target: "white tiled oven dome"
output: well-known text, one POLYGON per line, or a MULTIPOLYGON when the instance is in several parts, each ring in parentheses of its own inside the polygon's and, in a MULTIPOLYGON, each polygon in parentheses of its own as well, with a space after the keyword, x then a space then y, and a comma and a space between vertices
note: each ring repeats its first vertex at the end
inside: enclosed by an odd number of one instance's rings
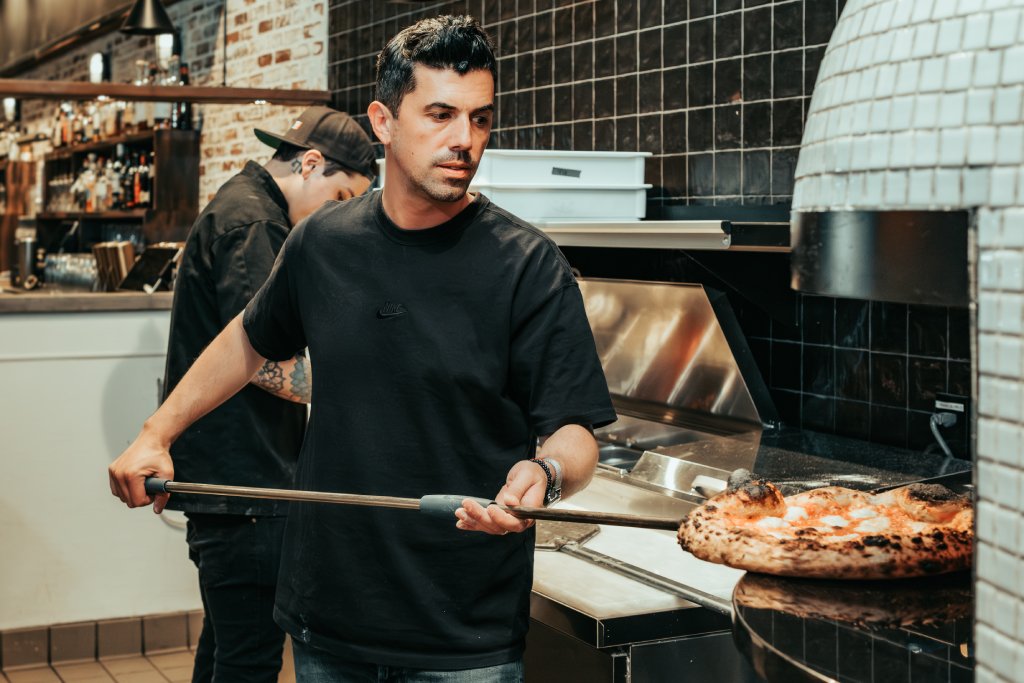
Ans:
POLYGON ((974 209, 976 273, 970 296, 977 320, 973 355, 977 409, 976 477, 978 487, 976 576, 976 681, 1021 681, 1024 663, 1024 325, 1024 0, 849 0, 827 48, 809 110, 797 168, 793 212, 974 209))
POLYGON ((1024 205, 1024 123, 1022 117, 1024 78, 1024 3, 1019 0, 849 0, 824 56, 810 106, 796 173, 793 208, 796 212, 847 209, 939 209, 963 207, 1024 205))

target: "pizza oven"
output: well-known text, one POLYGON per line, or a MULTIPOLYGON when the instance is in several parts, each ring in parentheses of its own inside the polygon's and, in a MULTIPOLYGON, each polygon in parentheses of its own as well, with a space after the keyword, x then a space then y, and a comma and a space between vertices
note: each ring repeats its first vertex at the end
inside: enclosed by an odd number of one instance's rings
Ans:
MULTIPOLYGON (((619 420, 595 431, 600 451, 598 469, 589 488, 555 507, 679 519, 724 487, 731 471, 742 467, 777 482, 786 494, 830 484, 869 490, 968 471, 969 463, 782 426, 767 389, 725 296, 702 285, 586 279, 579 284, 619 420)), ((531 626, 526 661, 531 681, 622 681, 663 680, 665 670, 681 680, 758 680, 733 645, 731 626, 731 593, 744 572, 698 560, 678 547, 673 531, 538 521, 531 626)))

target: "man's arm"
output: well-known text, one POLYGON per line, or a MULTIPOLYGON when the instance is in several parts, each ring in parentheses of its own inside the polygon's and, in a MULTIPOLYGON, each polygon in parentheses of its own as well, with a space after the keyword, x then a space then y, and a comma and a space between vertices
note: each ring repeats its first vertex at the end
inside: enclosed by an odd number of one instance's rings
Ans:
MULTIPOLYGON (((579 425, 571 424, 559 428, 545 440, 537 455, 541 459, 556 459, 563 471, 562 492, 563 499, 585 488, 590 482, 598 460, 598 449, 596 441, 588 429, 579 425)), ((509 471, 506 483, 496 497, 496 502, 505 505, 543 506, 548 479, 542 468, 535 463, 527 461, 519 461, 509 471)), ((533 520, 521 520, 493 506, 483 508, 473 500, 467 499, 456 513, 458 528, 500 535, 510 532, 521 532, 533 525, 533 520)))
POLYGON ((311 370, 308 359, 304 354, 300 353, 288 361, 266 361, 259 369, 250 382, 256 386, 278 397, 294 402, 309 404, 311 399, 311 370))
MULTIPOLYGON (((266 360, 253 349, 243 328, 241 314, 229 323, 204 351, 161 406, 145 423, 137 439, 107 468, 111 492, 130 507, 147 505, 154 501, 144 490, 145 477, 173 478, 173 465, 168 448, 184 430, 228 399, 248 383, 254 374, 266 360)), ((160 513, 167 502, 168 494, 160 494, 155 497, 154 512, 160 513)))

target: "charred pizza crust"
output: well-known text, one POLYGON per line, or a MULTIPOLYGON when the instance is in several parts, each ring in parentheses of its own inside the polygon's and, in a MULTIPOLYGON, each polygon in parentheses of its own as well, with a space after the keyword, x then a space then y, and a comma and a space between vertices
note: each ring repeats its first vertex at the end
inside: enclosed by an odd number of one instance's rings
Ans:
POLYGON ((842 579, 876 579, 927 576, 963 570, 970 566, 973 543, 973 511, 968 500, 940 486, 914 484, 876 495, 839 487, 822 488, 783 498, 774 485, 762 479, 743 478, 730 481, 729 488, 689 514, 680 526, 678 537, 681 547, 701 559, 751 571, 783 576, 842 579))

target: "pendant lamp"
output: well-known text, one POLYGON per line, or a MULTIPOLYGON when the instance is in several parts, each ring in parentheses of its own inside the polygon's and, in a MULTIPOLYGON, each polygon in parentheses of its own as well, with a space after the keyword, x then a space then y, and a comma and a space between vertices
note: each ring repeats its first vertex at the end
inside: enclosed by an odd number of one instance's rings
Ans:
POLYGON ((152 35, 174 33, 175 28, 160 0, 136 0, 120 30, 122 33, 137 35, 152 35))

